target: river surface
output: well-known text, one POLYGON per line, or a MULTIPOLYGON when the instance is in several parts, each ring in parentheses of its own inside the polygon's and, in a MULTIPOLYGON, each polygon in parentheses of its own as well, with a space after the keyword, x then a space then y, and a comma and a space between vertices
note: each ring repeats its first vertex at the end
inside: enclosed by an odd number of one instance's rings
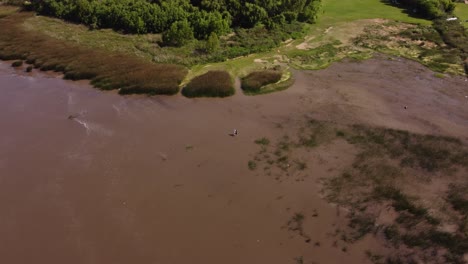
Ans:
POLYGON ((0 263, 18 264, 131 263, 171 264, 188 263, 267 263, 272 264, 297 263, 302 255, 308 263, 367 263, 364 251, 377 246, 372 237, 348 246, 347 253, 336 247, 335 239, 330 235, 343 220, 336 208, 322 200, 318 180, 329 175, 347 161, 345 150, 328 146, 320 153, 319 162, 308 171, 310 177, 300 183, 294 180, 279 182, 249 170, 247 164, 259 147, 252 142, 260 137, 279 138, 305 116, 347 123, 360 122, 409 130, 416 132, 466 136, 468 129, 467 91, 465 79, 442 80, 434 77, 430 71, 412 62, 370 60, 365 63, 336 64, 323 72, 295 72, 296 84, 284 92, 255 97, 237 95, 224 99, 187 99, 179 95, 170 97, 120 96, 114 92, 104 92, 94 89, 85 82, 63 81, 57 74, 36 72, 29 74, 0 61, 0 263), (296 212, 304 212, 307 217, 304 229, 313 238, 311 243, 288 231, 285 225, 296 212), (235 138, 228 134, 237 128, 240 134, 235 138), (320 217, 311 218, 312 211, 319 212, 320 217), (411 78, 405 79, 409 72, 415 73, 411 78))
MULTIPOLYGON (((0 62, 0 209, 0 263, 7 263, 204 263, 288 263, 301 254, 302 239, 291 240, 289 233, 281 228, 293 214, 282 201, 274 201, 290 187, 277 185, 274 181, 263 183, 261 178, 255 177, 247 169, 248 155, 258 149, 253 142, 258 137, 271 135, 277 121, 281 121, 295 104, 280 104, 284 97, 265 106, 259 105, 254 98, 241 96, 225 100, 207 99, 191 100, 178 96, 170 97, 120 96, 113 92, 101 92, 82 82, 71 82, 60 79, 57 75, 37 72, 29 75, 0 62), (266 112, 279 114, 271 120, 262 114, 266 112), (239 137, 228 136, 234 128, 239 130, 239 137)), ((333 209, 317 198, 317 206, 324 206, 334 215, 333 209)), ((312 203, 308 201, 299 201, 298 207, 312 203)))

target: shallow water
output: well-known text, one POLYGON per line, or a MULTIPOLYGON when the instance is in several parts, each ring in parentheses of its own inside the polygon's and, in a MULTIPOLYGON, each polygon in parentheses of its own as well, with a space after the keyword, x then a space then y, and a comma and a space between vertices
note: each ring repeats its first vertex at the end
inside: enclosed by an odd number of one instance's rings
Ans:
MULTIPOLYGON (((0 121, 2 129, 0 136, 0 263, 286 263, 292 261, 303 247, 303 241, 291 239, 286 231, 280 230, 292 213, 285 210, 286 206, 273 206, 271 201, 290 187, 280 186, 273 181, 264 184, 261 178, 252 177, 246 166, 249 156, 257 147, 251 142, 258 137, 270 134, 277 120, 281 120, 294 104, 282 104, 274 98, 268 105, 259 105, 254 98, 240 96, 225 100, 208 99, 190 100, 178 96, 168 97, 120 96, 113 92, 103 92, 93 89, 84 82, 76 83, 63 80, 53 74, 35 73, 30 75, 0 63, 0 121), (236 127, 241 135, 235 138, 227 135, 236 127), (278 113, 272 118, 266 118, 266 114, 278 113)), ((333 213, 333 209, 320 200, 311 202, 326 207, 333 213)))
POLYGON ((239 95, 224 99, 187 99, 180 96, 165 97, 123 96, 94 89, 85 82, 71 82, 60 79, 57 75, 37 72, 27 74, 0 61, 0 263, 221 263, 296 263, 294 259, 303 255, 308 262, 329 263, 367 263, 364 251, 377 246, 371 238, 349 246, 346 253, 333 245, 334 238, 330 235, 345 217, 321 198, 317 181, 350 159, 340 146, 324 147, 320 162, 308 172, 310 177, 303 182, 289 181, 280 182, 248 170, 247 163, 259 148, 252 142, 260 137, 279 138, 306 116, 344 123, 366 123, 426 133, 433 132, 457 136, 466 135, 468 115, 464 95, 466 87, 463 79, 443 80, 432 77, 432 73, 411 62, 371 60, 365 63, 336 64, 325 71, 295 73, 296 84, 285 92, 255 97, 239 95), (318 209, 320 217, 305 221, 305 231, 322 246, 316 248, 283 227, 295 212, 310 213, 318 209), (401 78, 410 71, 417 73, 417 78, 401 78), (239 137, 229 136, 233 129, 238 129, 239 137), (403 111, 403 105, 411 106, 403 111))

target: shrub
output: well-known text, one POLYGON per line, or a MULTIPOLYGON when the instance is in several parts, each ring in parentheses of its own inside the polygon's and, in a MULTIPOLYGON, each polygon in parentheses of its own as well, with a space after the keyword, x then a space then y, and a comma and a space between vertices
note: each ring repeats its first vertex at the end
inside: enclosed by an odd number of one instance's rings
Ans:
POLYGON ((170 29, 163 33, 162 38, 163 36, 163 42, 168 45, 175 46, 182 46, 184 45, 194 38, 193 30, 190 26, 189 22, 185 20, 183 21, 178 21, 171 25, 170 29))
POLYGON ((33 66, 29 66, 26 68, 26 72, 31 72, 33 68, 33 66))
POLYGON ((225 97, 233 95, 235 92, 232 79, 228 72, 224 71, 210 71, 194 78, 182 89, 182 94, 187 97, 225 97))
POLYGON ((249 161, 248 164, 248 168, 251 170, 255 170, 257 166, 258 165, 254 162, 256 161, 249 161))
POLYGON ((457 21, 447 21, 443 19, 439 19, 434 21, 434 28, 438 31, 441 36, 443 40, 448 46, 458 49, 461 53, 462 59, 466 59, 468 55, 468 31, 457 21))
POLYGON ((19 67, 23 65, 23 61, 21 60, 17 60, 19 61, 16 61, 12 63, 12 67, 19 67))
POLYGON ((244 91, 257 92, 264 86, 270 84, 275 83, 281 80, 282 74, 280 71, 272 70, 265 70, 263 71, 256 71, 251 73, 242 79, 241 81, 242 88, 244 91))
POLYGON ((208 38, 206 45, 206 51, 210 53, 212 53, 218 50, 220 46, 220 44, 219 39, 216 33, 212 32, 208 38))

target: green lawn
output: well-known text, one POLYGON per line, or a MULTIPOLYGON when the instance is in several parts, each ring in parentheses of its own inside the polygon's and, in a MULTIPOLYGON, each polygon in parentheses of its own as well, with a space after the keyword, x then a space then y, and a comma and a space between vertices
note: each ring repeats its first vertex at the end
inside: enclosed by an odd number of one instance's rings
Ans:
POLYGON ((459 3, 458 3, 455 9, 454 14, 458 17, 459 17, 461 24, 465 26, 465 28, 468 28, 468 6, 467 4, 459 3))
POLYGON ((322 4, 323 8, 322 12, 319 16, 318 23, 319 26, 326 27, 343 22, 347 22, 362 19, 371 19, 375 18, 390 19, 410 23, 426 24, 427 25, 432 23, 428 20, 408 16, 403 9, 400 9, 394 6, 388 5, 380 0, 323 0, 322 4))

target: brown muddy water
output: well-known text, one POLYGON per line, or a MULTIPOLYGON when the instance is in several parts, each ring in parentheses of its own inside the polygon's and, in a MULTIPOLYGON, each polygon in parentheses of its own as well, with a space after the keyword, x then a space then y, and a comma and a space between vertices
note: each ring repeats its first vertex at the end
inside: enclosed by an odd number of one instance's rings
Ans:
POLYGON ((94 89, 84 82, 69 82, 50 74, 36 72, 29 74, 14 69, 4 62, 0 64, 0 263, 113 263, 148 263, 157 264, 202 263, 300 263, 298 258, 303 257, 304 263, 368 263, 365 250, 382 250, 371 236, 342 250, 331 233, 345 221, 345 213, 321 199, 319 179, 337 172, 352 160, 353 151, 339 144, 321 148, 320 161, 307 172, 311 175, 303 181, 286 180, 281 182, 249 170, 247 164, 259 147, 252 142, 260 137, 279 138, 289 129, 295 129, 305 116, 346 123, 368 123, 426 133, 437 133, 463 137, 468 134, 468 85, 462 77, 443 79, 434 78, 431 72, 416 63, 375 59, 362 63, 339 63, 323 71, 295 73, 296 84, 284 92, 250 98, 239 93, 228 99, 187 99, 180 96, 165 97, 123 96, 94 89), (305 214, 304 231, 313 240, 308 242, 285 227, 293 215, 299 212, 305 214), (228 136, 235 127, 240 132, 237 137, 228 136), (318 217, 312 217, 312 212, 318 212, 318 217))

